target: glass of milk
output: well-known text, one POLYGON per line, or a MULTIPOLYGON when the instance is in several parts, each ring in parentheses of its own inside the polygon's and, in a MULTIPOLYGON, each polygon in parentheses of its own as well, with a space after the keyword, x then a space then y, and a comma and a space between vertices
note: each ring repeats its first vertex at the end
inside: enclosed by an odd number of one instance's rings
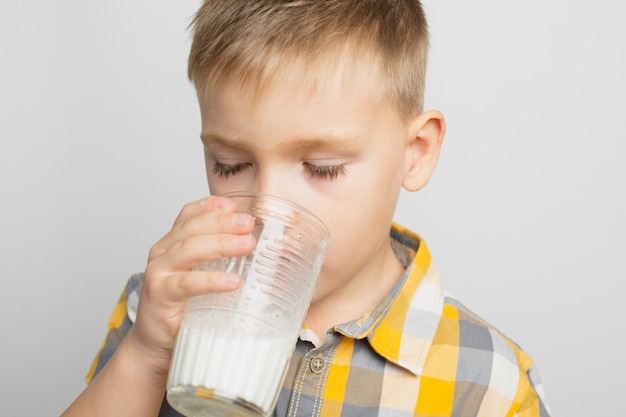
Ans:
POLYGON ((237 272, 243 277, 243 285, 234 292, 216 293, 195 297, 188 301, 181 323, 168 377, 167 400, 181 414, 191 417, 224 417, 267 416, 272 413, 305 315, 308 308, 330 238, 328 230, 321 220, 307 210, 286 200, 264 194, 249 192, 236 192, 222 195, 234 200, 237 206, 236 211, 251 214, 256 219, 253 233, 257 243, 253 252, 245 256, 222 259, 199 265, 198 269, 237 272))

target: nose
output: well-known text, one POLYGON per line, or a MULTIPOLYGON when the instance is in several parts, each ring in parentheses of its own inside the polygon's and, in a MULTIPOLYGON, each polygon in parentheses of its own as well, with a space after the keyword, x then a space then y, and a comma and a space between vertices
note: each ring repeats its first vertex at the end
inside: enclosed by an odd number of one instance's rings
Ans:
POLYGON ((253 185, 253 191, 275 196, 285 199, 290 200, 294 197, 294 175, 286 170, 282 170, 278 167, 260 167, 253 185))

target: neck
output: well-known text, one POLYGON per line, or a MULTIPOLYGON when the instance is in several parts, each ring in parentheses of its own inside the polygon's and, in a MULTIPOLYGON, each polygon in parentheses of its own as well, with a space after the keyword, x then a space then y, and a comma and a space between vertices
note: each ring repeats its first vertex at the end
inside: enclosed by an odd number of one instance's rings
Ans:
POLYGON ((316 300, 311 304, 305 319, 306 326, 313 330, 320 339, 324 340, 325 333, 336 325, 351 321, 359 318, 376 306, 391 290, 403 274, 405 268, 400 264, 389 243, 379 252, 379 256, 375 257, 356 274, 342 285, 332 291, 327 295, 316 300))

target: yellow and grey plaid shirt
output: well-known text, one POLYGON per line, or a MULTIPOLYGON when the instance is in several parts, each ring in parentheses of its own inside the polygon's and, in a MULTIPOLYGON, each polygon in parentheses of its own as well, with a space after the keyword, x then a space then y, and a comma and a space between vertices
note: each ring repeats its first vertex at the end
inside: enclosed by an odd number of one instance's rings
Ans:
MULTIPOLYGON (((442 290, 438 273, 425 244, 417 235, 395 224, 391 232, 393 246, 398 258, 407 268, 403 277, 379 305, 358 320, 336 326, 327 333, 324 341, 319 341, 312 332, 302 329, 275 411, 274 416, 303 417, 407 417, 411 416, 428 417, 550 417, 543 393, 543 387, 531 359, 514 343, 442 290)), ((87 377, 88 381, 103 367, 133 324, 143 276, 135 274, 129 281, 110 320, 108 333, 87 377)), ((180 416, 164 401, 159 417, 180 416)))

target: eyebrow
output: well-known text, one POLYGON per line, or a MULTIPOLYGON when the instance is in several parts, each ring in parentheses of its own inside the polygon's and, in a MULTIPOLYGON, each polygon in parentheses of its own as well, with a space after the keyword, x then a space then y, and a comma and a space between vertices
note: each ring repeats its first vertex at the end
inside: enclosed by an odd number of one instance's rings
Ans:
MULTIPOLYGON (((359 149, 362 144, 362 140, 357 136, 347 135, 343 136, 329 135, 322 135, 312 138, 293 137, 293 139, 287 140, 285 145, 278 152, 287 154, 298 151, 303 152, 319 150, 337 150, 341 152, 353 152, 359 149)), ((203 133, 200 135, 202 142, 206 145, 213 144, 227 148, 249 152, 254 151, 254 146, 239 140, 227 138, 213 134, 203 133)))

